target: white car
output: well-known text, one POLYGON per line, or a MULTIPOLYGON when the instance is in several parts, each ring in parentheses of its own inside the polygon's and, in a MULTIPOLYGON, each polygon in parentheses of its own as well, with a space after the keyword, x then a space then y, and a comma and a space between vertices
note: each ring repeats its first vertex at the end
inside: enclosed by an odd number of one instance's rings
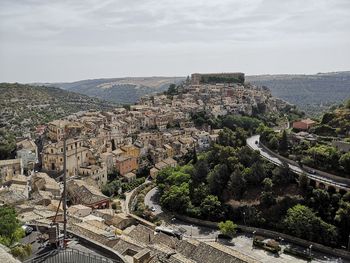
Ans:
POLYGON ((33 229, 32 227, 26 225, 22 225, 22 229, 23 229, 26 235, 28 235, 32 233, 33 229))

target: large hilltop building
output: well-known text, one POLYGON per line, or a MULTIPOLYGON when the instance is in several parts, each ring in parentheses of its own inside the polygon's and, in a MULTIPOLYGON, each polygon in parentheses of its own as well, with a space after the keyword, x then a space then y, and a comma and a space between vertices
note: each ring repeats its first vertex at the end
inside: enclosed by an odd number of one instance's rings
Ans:
POLYGON ((204 74, 198 73, 193 73, 191 76, 191 84, 193 85, 197 85, 205 83, 209 84, 224 83, 239 83, 243 84, 245 80, 245 76, 244 73, 237 72, 235 73, 208 73, 204 74))

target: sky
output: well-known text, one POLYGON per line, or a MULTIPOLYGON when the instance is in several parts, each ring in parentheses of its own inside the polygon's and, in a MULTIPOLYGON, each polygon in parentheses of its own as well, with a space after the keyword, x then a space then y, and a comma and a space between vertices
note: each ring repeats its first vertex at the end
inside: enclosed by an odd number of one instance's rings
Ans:
POLYGON ((85 79, 132 76, 185 76, 195 72, 244 72, 248 74, 267 74, 296 73, 309 74, 323 72, 350 70, 350 0, 340 0, 189 0, 0 0, 0 82, 64 82, 85 79))

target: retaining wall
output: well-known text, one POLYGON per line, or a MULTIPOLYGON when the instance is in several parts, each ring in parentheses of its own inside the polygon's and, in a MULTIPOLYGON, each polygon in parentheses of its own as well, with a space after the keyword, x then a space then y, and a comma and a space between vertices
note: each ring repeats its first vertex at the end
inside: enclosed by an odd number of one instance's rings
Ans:
POLYGON ((260 141, 259 145, 267 152, 271 155, 289 164, 293 165, 298 166, 305 170, 313 170, 318 174, 316 175, 320 175, 325 178, 328 179, 332 180, 336 182, 348 185, 350 185, 350 179, 338 176, 322 171, 310 167, 305 165, 300 166, 298 163, 283 156, 273 151, 266 146, 260 141))
MULTIPOLYGON (((311 245, 313 246, 313 250, 321 252, 338 257, 345 259, 350 260, 350 252, 345 250, 338 249, 334 249, 323 245, 295 237, 282 233, 260 228, 250 227, 242 225, 238 225, 238 229, 242 231, 247 233, 251 233, 255 232, 256 235, 260 235, 266 237, 275 239, 282 238, 286 241, 307 248, 311 245)), ((178 214, 174 213, 175 217, 185 222, 215 229, 218 229, 218 222, 207 221, 178 214)))

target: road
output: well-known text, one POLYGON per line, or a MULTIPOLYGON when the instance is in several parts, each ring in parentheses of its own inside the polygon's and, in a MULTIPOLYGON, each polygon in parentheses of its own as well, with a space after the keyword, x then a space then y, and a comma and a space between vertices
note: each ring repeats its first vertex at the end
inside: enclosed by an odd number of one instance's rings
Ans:
MULTIPOLYGON (((343 183, 337 182, 336 181, 329 178, 322 177, 322 176, 309 173, 303 170, 298 166, 290 164, 288 164, 289 168, 293 171, 298 174, 300 174, 304 172, 308 177, 308 178, 321 182, 325 183, 348 190, 350 190, 350 189, 349 185, 343 183)), ((283 162, 278 158, 265 151, 260 145, 260 135, 256 135, 249 137, 247 140, 247 145, 254 150, 258 150, 259 151, 261 156, 271 162, 275 164, 280 166, 283 162)))
POLYGON ((159 196, 157 187, 155 187, 148 192, 145 197, 145 205, 152 209, 152 207, 156 210, 152 212, 156 215, 162 214, 161 213, 163 212, 161 207, 158 203, 159 196))

